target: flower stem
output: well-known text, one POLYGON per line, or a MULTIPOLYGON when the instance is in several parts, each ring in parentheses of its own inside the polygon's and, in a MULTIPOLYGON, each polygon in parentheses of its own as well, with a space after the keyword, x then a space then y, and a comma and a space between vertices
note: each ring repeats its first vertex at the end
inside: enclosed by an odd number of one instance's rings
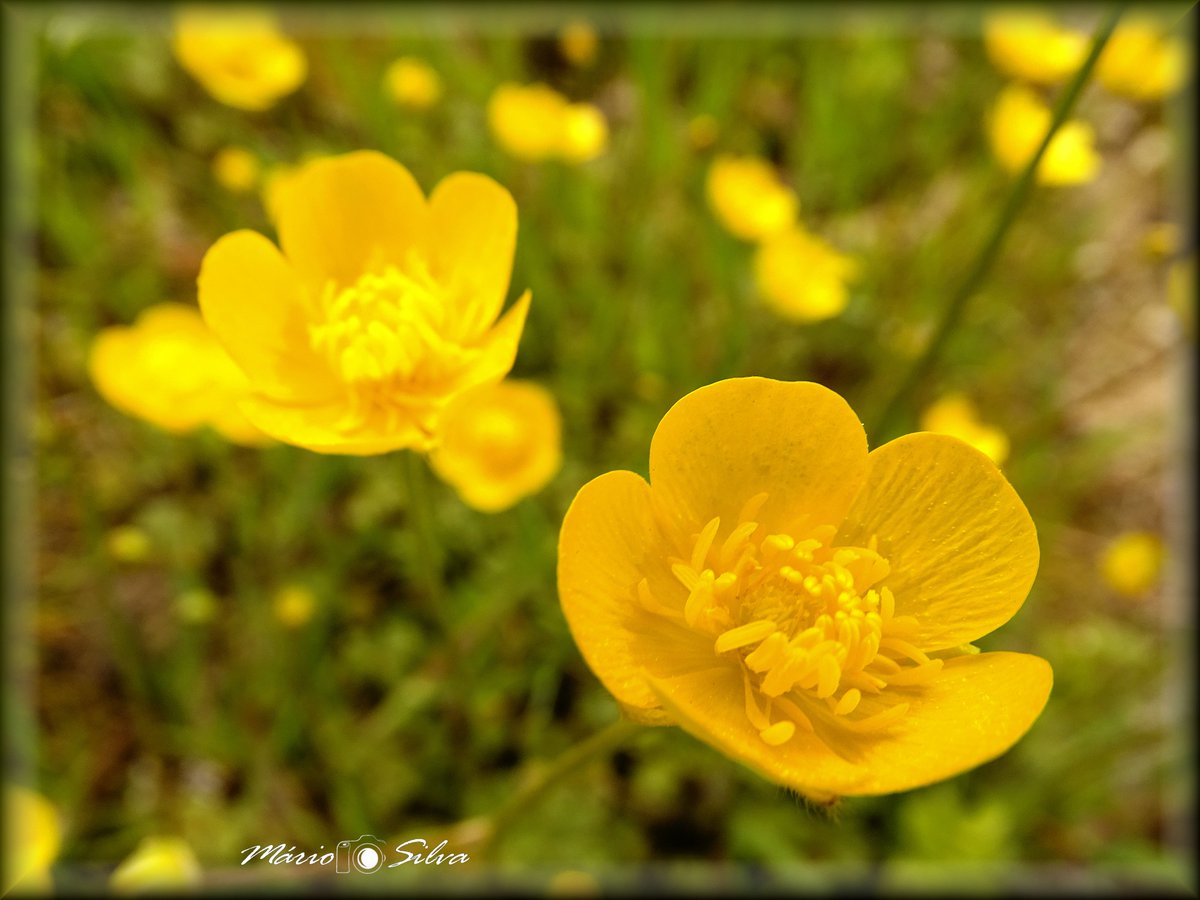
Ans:
POLYGON ((585 740, 571 747, 546 766, 536 772, 500 807, 489 815, 464 821, 450 829, 445 836, 456 853, 462 845, 469 847, 473 855, 486 856, 509 825, 517 820, 544 795, 546 791, 588 763, 609 753, 643 730, 642 726, 628 719, 621 718, 585 740))
POLYGON ((1089 78, 1127 3, 1120 3, 1115 6, 1096 31, 1087 57, 1059 97, 1049 127, 1036 152, 1025 166, 1007 199, 987 240, 964 279, 945 307, 942 317, 920 356, 916 359, 894 393, 875 418, 869 433, 879 442, 889 436, 897 415, 910 399, 913 392, 940 354, 948 338, 959 322, 969 299, 975 294, 989 272, 1011 226, 1034 185, 1036 171, 1048 147, 1061 125, 1066 121, 1089 78))

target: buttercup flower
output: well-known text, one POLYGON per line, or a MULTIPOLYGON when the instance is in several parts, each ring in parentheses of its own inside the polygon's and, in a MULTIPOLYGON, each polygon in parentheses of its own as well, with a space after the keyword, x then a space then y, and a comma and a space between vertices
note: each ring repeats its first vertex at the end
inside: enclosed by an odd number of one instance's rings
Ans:
POLYGON ((957 438, 926 433, 907 435, 867 453, 864 429, 842 398, 820 385, 741 377, 700 388, 676 403, 659 424, 650 447, 649 483, 630 471, 609 472, 584 485, 565 516, 559 543, 558 586, 569 627, 588 664, 632 717, 651 724, 675 723, 767 777, 815 799, 896 792, 950 777, 1003 753, 1032 725, 1047 699, 1053 675, 1044 659, 1015 652, 980 653, 968 644, 1005 623, 1021 606, 1036 575, 1039 554, 1034 525, 1019 498, 992 462, 957 438))
POLYGON ((1077 70, 1086 56, 1088 45, 1085 35, 1060 27, 1049 15, 1022 9, 1012 9, 989 15, 984 22, 984 40, 986 51, 993 64, 1007 75, 1041 84, 1055 84, 1077 70))
POLYGON ((1102 85, 1112 92, 1142 101, 1159 100, 1177 91, 1187 77, 1188 63, 1187 46, 1180 40, 1167 37, 1158 26, 1148 20, 1134 18, 1122 23, 1114 32, 1097 63, 1097 76, 1102 85))
POLYGON ((1136 597, 1147 592, 1158 583, 1165 556, 1165 549, 1162 542, 1156 535, 1145 532, 1129 532, 1119 536, 1106 547, 1100 562, 1101 573, 1106 583, 1115 591, 1129 597, 1136 597))
POLYGON ((148 559, 153 549, 153 543, 149 535, 142 529, 132 525, 124 525, 110 530, 106 536, 105 543, 109 556, 117 562, 126 563, 139 563, 148 559))
POLYGON ((765 161, 756 157, 722 154, 715 158, 708 172, 706 187, 709 204, 723 226, 734 236, 750 241, 759 241, 790 228, 795 222, 799 206, 795 193, 780 178, 777 172, 765 161))
POLYGON ((441 423, 439 447, 429 457, 434 470, 445 481, 453 486, 468 505, 485 512, 496 512, 506 509, 545 486, 561 467, 561 419, 553 395, 533 382, 507 380, 465 393, 446 410, 441 423))
POLYGON ((213 161, 213 172, 218 182, 228 190, 239 193, 248 191, 254 187, 258 180, 260 167, 257 159, 251 152, 239 147, 225 147, 217 153, 213 161))
POLYGON ((844 310, 849 298, 848 281, 856 274, 858 267, 855 259, 839 252, 821 238, 797 227, 776 234, 764 240, 755 253, 754 272, 758 290, 767 304, 781 316, 801 322, 812 322, 836 316, 844 310))
MULTIPOLYGON (((1020 85, 1010 85, 1002 91, 988 117, 988 132, 994 153, 1004 168, 1011 172, 1019 172, 1037 150, 1049 127, 1052 116, 1051 111, 1034 92, 1020 85)), ((1036 178, 1042 184, 1063 185, 1087 182, 1094 178, 1100 166, 1100 158, 1094 148, 1094 134, 1090 125, 1078 120, 1072 120, 1064 123, 1055 134, 1038 167, 1036 178)))
POLYGON ((561 94, 544 84, 522 85, 506 83, 497 87, 488 103, 488 120, 493 136, 506 151, 518 159, 533 162, 556 158, 574 162, 584 162, 602 153, 607 143, 607 123, 601 111, 590 103, 571 103, 561 94))
POLYGON ((115 326, 103 329, 94 339, 89 356, 89 373, 100 395, 118 410, 174 433, 187 433, 207 425, 235 444, 258 445, 269 442, 267 436, 249 422, 239 409, 239 402, 248 396, 250 383, 212 335, 196 309, 182 304, 162 303, 142 312, 132 327, 115 326))
POLYGON ((413 57, 400 57, 393 62, 385 72, 384 83, 389 96, 400 106, 418 110, 427 109, 436 103, 442 95, 442 82, 437 72, 426 61, 413 57))
POLYGON ((558 38, 559 49, 565 59, 576 67, 585 67, 590 65, 596 58, 599 41, 595 29, 585 20, 575 20, 564 26, 559 33, 558 38))
POLYGON ((29 789, 6 783, 4 791, 5 840, 3 896, 11 892, 49 894, 51 889, 50 867, 58 855, 62 840, 62 830, 56 810, 45 797, 29 789))
POLYGON ((1009 452, 1009 441, 1007 435, 999 428, 981 423, 974 405, 963 393, 952 393, 941 398, 922 413, 920 423, 922 430, 950 435, 964 441, 986 455, 998 465, 1004 464, 1009 452))
POLYGON ((311 619, 316 607, 316 597, 310 589, 302 585, 292 584, 282 587, 275 595, 273 601, 273 612, 277 620, 287 628, 297 628, 305 624, 311 619))
POLYGON ((310 162, 278 196, 280 249, 260 234, 245 229, 222 237, 206 254, 199 278, 200 307, 207 323, 248 378, 252 391, 240 406, 253 424, 280 440, 318 452, 366 455, 404 448, 429 449, 438 414, 449 401, 466 389, 501 379, 512 366, 530 301, 528 292, 497 322, 508 288, 517 228, 516 207, 509 193, 487 176, 459 172, 444 179, 427 199, 405 167, 376 152, 364 151, 310 162))
POLYGON ((110 884, 115 893, 157 892, 195 887, 201 883, 202 874, 200 866, 190 846, 183 839, 168 837, 147 837, 137 848, 112 874, 110 884))
POLYGON ((258 111, 271 107, 282 97, 293 92, 304 80, 307 69, 306 59, 298 46, 279 31, 274 17, 267 13, 243 9, 224 10, 220 9, 192 8, 181 11, 176 18, 172 49, 180 64, 218 101, 243 110, 258 111))

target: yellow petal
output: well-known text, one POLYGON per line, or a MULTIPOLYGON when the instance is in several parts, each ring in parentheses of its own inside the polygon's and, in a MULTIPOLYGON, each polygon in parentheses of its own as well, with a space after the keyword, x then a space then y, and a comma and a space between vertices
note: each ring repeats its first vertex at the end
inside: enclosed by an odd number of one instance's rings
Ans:
POLYGON ((859 488, 866 470, 866 437, 857 416, 839 395, 817 383, 785 382, 755 377, 725 380, 696 390, 677 402, 664 416, 653 437, 650 452, 650 474, 655 496, 665 515, 686 537, 717 515, 721 517, 721 536, 735 528, 741 508, 758 493, 768 494, 756 518, 774 531, 796 533, 796 529, 840 522, 859 488))
POLYGON ((352 412, 342 402, 313 405, 286 405, 261 397, 251 397, 240 402, 241 410, 254 426, 273 438, 320 453, 352 455, 373 455, 405 448, 425 449, 430 445, 431 434, 422 427, 429 415, 429 409, 414 410, 411 419, 384 432, 368 427, 348 430, 343 426, 352 412))
POLYGON ((308 162, 280 198, 279 231, 284 254, 305 283, 319 295, 330 279, 340 286, 350 285, 366 272, 375 271, 390 263, 400 266, 412 248, 417 247, 426 231, 428 213, 421 189, 405 167, 376 151, 362 151, 308 162))
MULTIPOLYGON (((909 706, 907 713, 879 732, 843 735, 835 752, 815 734, 799 730, 782 746, 768 746, 745 714, 742 677, 734 666, 648 680, 654 693, 684 729, 769 778, 819 800, 844 795, 876 795, 911 789, 959 774, 1005 752, 1031 727, 1047 701, 1052 681, 1051 667, 1039 657, 1015 653, 987 653, 948 659, 939 676, 918 688, 895 690, 909 706)), ((820 711, 822 704, 808 704, 805 710, 820 711)))
POLYGON ((501 308, 508 291, 517 233, 517 207, 511 195, 502 185, 483 175, 461 171, 442 179, 430 197, 430 221, 427 251, 433 275, 447 289, 459 313, 453 320, 455 340, 472 341, 492 324, 501 308))
POLYGON ((6 784, 4 791, 5 870, 3 888, 4 895, 17 886, 28 893, 47 881, 46 874, 50 865, 57 857, 62 842, 62 830, 56 810, 43 795, 19 786, 6 784))
POLYGON ((958 439, 940 434, 918 433, 899 438, 871 452, 866 480, 837 537, 838 544, 865 546, 875 537, 892 570, 883 583, 894 593, 896 616, 914 615, 921 629, 914 643, 928 651, 970 643, 1005 623, 1022 605, 1038 571, 1039 551, 1034 524, 1021 500, 999 470, 986 456, 958 439))
POLYGON ((199 278, 199 301, 204 319, 239 367, 245 372, 257 392, 280 401, 321 401, 334 396, 336 383, 323 358, 311 351, 305 297, 301 284, 274 244, 257 232, 242 230, 222 237, 205 255, 199 278))
POLYGON ((513 366, 531 301, 531 293, 527 290, 495 325, 478 346, 483 351, 471 366, 455 380, 451 388, 454 393, 479 385, 496 381, 506 376, 513 366))
POLYGON ((659 540, 650 501, 650 488, 640 476, 628 471, 613 471, 592 480, 579 491, 565 517, 559 539, 558 582, 560 600, 572 634, 590 668, 623 705, 640 711, 656 708, 659 702, 643 678, 645 668, 660 673, 709 667, 715 663, 710 641, 664 617, 648 613, 637 600, 637 584, 649 575, 659 584, 669 580, 653 570, 662 566, 665 554, 659 540))

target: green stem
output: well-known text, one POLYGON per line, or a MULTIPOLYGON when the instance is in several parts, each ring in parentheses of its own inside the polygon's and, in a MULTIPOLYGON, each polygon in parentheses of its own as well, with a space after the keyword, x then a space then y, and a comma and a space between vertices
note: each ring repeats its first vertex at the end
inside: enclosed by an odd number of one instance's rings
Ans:
POLYGON ((585 740, 571 747, 544 768, 540 769, 513 794, 508 801, 488 816, 464 821, 446 833, 452 849, 457 851, 459 844, 472 847, 472 855, 485 856, 502 836, 507 827, 525 813, 550 789, 588 763, 609 753, 643 730, 642 726, 628 719, 621 718, 585 740))
POLYGON ((425 602, 430 615, 444 630, 449 624, 445 607, 445 593, 442 581, 444 556, 436 535, 436 528, 428 474, 425 460, 418 454, 412 451, 403 453, 408 494, 408 524, 414 539, 417 556, 414 562, 418 571, 425 602))
POLYGON ((941 319, 922 353, 913 363, 893 395, 877 416, 869 432, 878 442, 888 436, 898 413, 910 399, 913 392, 941 352, 948 338, 959 322, 969 299, 975 294, 990 270, 1009 230, 1032 189, 1037 169, 1054 136, 1070 114, 1127 4, 1123 3, 1115 6, 1095 34, 1088 55, 1058 99, 1049 127, 1036 152, 1023 169, 999 216, 990 235, 965 278, 946 306, 941 319))

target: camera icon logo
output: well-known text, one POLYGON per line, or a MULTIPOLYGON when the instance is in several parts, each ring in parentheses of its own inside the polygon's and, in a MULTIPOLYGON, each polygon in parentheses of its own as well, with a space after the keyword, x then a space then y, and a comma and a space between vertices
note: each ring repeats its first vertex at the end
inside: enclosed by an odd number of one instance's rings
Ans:
POLYGON ((335 873, 347 873, 354 871, 364 874, 374 873, 382 866, 385 860, 383 842, 372 835, 363 835, 353 841, 342 841, 337 843, 335 873))

